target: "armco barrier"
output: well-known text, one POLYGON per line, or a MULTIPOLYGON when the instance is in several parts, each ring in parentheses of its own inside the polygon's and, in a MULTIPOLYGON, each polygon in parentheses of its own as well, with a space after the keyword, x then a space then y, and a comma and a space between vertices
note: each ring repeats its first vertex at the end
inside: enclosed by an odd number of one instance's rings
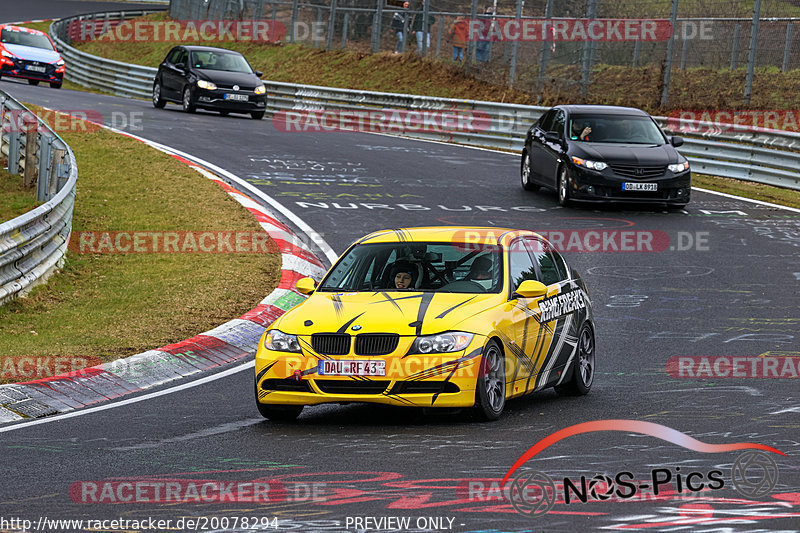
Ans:
POLYGON ((12 220, 0 223, 0 304, 23 293, 37 283, 44 280, 62 263, 71 230, 77 178, 77 167, 73 153, 69 146, 42 121, 7 93, 0 91, 0 121, 2 128, 0 151, 8 160, 9 171, 13 174, 24 172, 26 180, 37 179, 37 198, 44 204, 12 220), (34 126, 37 131, 26 134, 26 130, 34 126))
MULTIPOLYGON (((434 140, 510 150, 521 151, 527 129, 547 109, 543 107, 342 89, 266 81, 268 105, 273 113, 281 111, 322 110, 340 111, 351 110, 457 111, 477 113, 487 118, 489 126, 478 131, 415 131, 407 129, 400 135, 414 138, 434 140)), ((773 130, 762 132, 743 132, 739 126, 723 125, 726 131, 715 130, 713 123, 706 134, 682 134, 686 143, 679 149, 690 161, 696 172, 751 181, 800 190, 800 178, 796 171, 800 157, 800 134, 773 130)), ((59 20, 51 25, 50 32, 67 64, 67 79, 82 85, 122 96, 150 98, 156 69, 113 61, 81 52, 70 46, 68 31, 71 23, 83 20, 110 20, 129 19, 148 13, 143 11, 126 11, 81 15, 59 20)), ((655 117, 662 127, 666 127, 667 117, 655 117)))

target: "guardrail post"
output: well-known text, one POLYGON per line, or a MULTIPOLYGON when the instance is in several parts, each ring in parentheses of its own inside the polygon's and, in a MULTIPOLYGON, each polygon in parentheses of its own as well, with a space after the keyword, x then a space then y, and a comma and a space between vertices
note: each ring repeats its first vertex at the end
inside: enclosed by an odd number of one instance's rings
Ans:
POLYGON ((66 151, 62 149, 53 148, 51 152, 51 159, 49 169, 49 195, 52 197, 58 192, 63 185, 63 181, 59 174, 59 170, 63 163, 63 160, 66 155, 66 151))
MULTIPOLYGON (((471 66, 475 60, 475 56, 476 46, 475 41, 470 34, 468 39, 467 54, 465 65, 465 71, 469 74, 471 66)), ((472 0, 470 15, 470 22, 475 21, 477 14, 478 0, 472 0)))
POLYGON ((782 68, 782 72, 787 72, 788 70, 789 63, 793 32, 793 22, 789 21, 787 25, 785 37, 785 44, 783 60, 782 68))
MULTIPOLYGON (((519 39, 515 39, 512 45, 509 73, 509 87, 513 87, 516 77, 517 57, 518 51, 519 39)), ((518 27, 519 27, 521 16, 522 16, 523 0, 516 0, 516 6, 515 19, 518 27)))
POLYGON ((667 105, 669 90, 671 71, 672 66, 675 38, 675 29, 677 25, 677 20, 678 0, 672 0, 672 6, 670 20, 671 26, 673 30, 668 42, 667 53, 664 70, 662 95, 661 98, 660 107, 663 108, 667 105))
POLYGON ((38 149, 37 153, 38 165, 37 201, 46 201, 51 198, 50 191, 51 186, 50 181, 51 150, 52 146, 52 138, 46 135, 40 134, 38 138, 38 149))
POLYGON ((761 5, 761 0, 755 0, 753 14, 748 62, 745 86, 744 99, 745 106, 750 104, 756 57, 758 36, 761 5))
POLYGON ((738 57, 739 39, 741 28, 741 23, 736 23, 734 28, 734 32, 732 48, 731 56, 730 69, 732 71, 736 69, 738 57))
POLYGON ((299 5, 299 0, 293 0, 292 8, 292 12, 289 31, 289 43, 295 43, 295 32, 297 24, 298 13, 299 5))
POLYGON ((33 187, 36 180, 37 165, 35 163, 37 147, 37 139, 38 121, 33 117, 26 115, 22 120, 24 125, 25 137, 25 163, 23 175, 23 187, 27 189, 33 187))
POLYGON ((346 49, 347 36, 349 20, 349 12, 345 12, 343 22, 341 49, 346 49))
POLYGON ((21 141, 21 133, 18 126, 13 125, 9 133, 8 142, 9 146, 8 151, 8 172, 13 175, 18 175, 20 171, 19 153, 21 141))
MULTIPOLYGON (((592 42, 587 39, 584 44, 583 50, 581 72, 581 79, 580 90, 581 96, 585 98, 588 94, 588 90, 590 82, 592 51, 592 42)), ((587 15, 588 20, 594 19, 596 15, 596 10, 597 0, 589 0, 589 5, 587 15)))
POLYGON ((316 25, 312 32, 313 34, 313 44, 314 48, 318 48, 320 39, 318 32, 319 28, 321 28, 322 22, 322 8, 318 7, 316 9, 316 25))
POLYGON ((333 40, 335 28, 335 17, 337 5, 337 0, 331 0, 328 25, 327 32, 327 37, 326 50, 332 50, 333 46, 333 40))
MULTIPOLYGON (((543 88, 548 64, 554 41, 551 40, 552 35, 548 30, 548 36, 546 40, 542 42, 539 73, 538 84, 538 91, 539 93, 537 101, 541 101, 541 92, 543 88)), ((552 25, 553 7, 553 0, 547 0, 545 11, 545 22, 552 25)))

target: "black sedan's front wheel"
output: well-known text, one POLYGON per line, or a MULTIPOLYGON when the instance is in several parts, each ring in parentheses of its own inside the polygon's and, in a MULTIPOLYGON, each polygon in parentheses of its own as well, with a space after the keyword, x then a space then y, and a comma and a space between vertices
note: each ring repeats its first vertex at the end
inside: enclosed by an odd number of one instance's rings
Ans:
POLYGON ((492 339, 487 345, 484 352, 476 385, 476 400, 475 409, 479 417, 485 420, 492 421, 499 419, 504 409, 506 397, 505 357, 498 343, 492 339))
POLYGON ((265 112, 263 111, 253 111, 255 112, 251 112, 251 115, 252 119, 259 120, 263 119, 265 112))
POLYGON ((530 178, 531 171, 530 164, 530 158, 529 154, 526 149, 523 153, 520 171, 521 178, 521 182, 523 189, 530 191, 534 191, 540 188, 538 185, 531 183, 530 178))
POLYGON ((569 181, 567 168, 562 165, 559 171, 557 187, 558 199, 559 205, 566 207, 571 203, 569 192, 569 181))
POLYGON ((191 90, 188 86, 184 88, 182 99, 183 110, 188 113, 193 113, 197 110, 192 100, 191 90))

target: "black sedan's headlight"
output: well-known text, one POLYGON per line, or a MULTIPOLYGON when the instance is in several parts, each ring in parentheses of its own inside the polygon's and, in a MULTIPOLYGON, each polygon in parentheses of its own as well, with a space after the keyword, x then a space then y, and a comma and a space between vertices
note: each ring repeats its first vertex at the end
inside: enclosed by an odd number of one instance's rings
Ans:
POLYGON ((601 171, 605 169, 608 165, 604 162, 598 162, 584 159, 572 156, 572 162, 578 165, 592 170, 601 171))
POLYGON ((668 170, 669 170, 674 173, 680 173, 685 171, 689 169, 689 165, 688 161, 684 161, 676 164, 672 164, 668 165, 668 170))
POLYGON ((301 353, 299 342, 297 337, 298 336, 284 333, 279 330, 269 330, 265 336, 264 345, 268 350, 296 353, 301 353))
POLYGON ((474 334, 462 332, 449 332, 439 334, 419 337, 415 340, 409 353, 412 354, 424 354, 443 353, 460 351, 464 349, 469 345, 473 338, 474 334))

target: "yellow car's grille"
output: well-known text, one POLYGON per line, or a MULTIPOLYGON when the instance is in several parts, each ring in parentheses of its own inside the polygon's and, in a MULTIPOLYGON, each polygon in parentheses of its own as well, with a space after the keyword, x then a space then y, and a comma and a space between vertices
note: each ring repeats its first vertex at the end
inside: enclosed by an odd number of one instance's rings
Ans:
POLYGON ((357 381, 335 380, 316 379, 315 383, 323 393, 332 394, 379 394, 385 391, 391 381, 357 381))
POLYGON ((391 353, 397 348, 399 340, 399 335, 395 334, 361 334, 356 336, 355 343, 355 354, 360 355, 371 356, 386 355, 391 353))
POLYGON ((311 335, 312 347, 316 353, 324 355, 348 355, 350 348, 350 336, 345 333, 340 334, 336 333, 331 334, 325 333, 316 333, 311 335))

